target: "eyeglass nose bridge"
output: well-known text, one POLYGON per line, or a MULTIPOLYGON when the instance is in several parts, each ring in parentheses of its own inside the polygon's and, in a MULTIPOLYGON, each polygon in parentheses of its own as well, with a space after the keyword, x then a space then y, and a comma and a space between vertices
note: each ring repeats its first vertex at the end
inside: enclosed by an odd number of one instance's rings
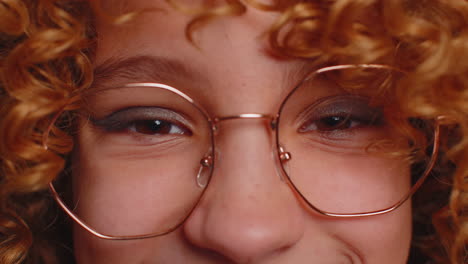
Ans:
MULTIPOLYGON (((213 132, 213 135, 216 135, 218 131, 218 125, 220 122, 239 119, 261 119, 269 121, 269 126, 271 130, 276 131, 277 127, 277 122, 279 115, 273 116, 275 115, 256 113, 245 113, 243 114, 233 115, 221 117, 216 117, 212 120, 211 124, 211 128, 213 132)), ((283 162, 290 160, 291 154, 284 149, 283 147, 278 145, 279 149, 279 155, 280 161, 283 162)), ((201 162, 203 165, 203 158, 201 162)))
MULTIPOLYGON (((277 125, 278 115, 275 116, 266 114, 252 113, 245 113, 247 114, 243 114, 221 117, 217 117, 213 119, 212 124, 212 130, 215 135, 218 130, 218 126, 217 126, 220 122, 225 121, 237 119, 263 119, 268 120, 270 121, 269 125, 272 130, 276 130, 277 129, 277 125)), ((287 161, 291 159, 291 154, 285 150, 282 146, 278 145, 279 149, 279 153, 280 155, 279 157, 281 162, 283 162, 287 161)))
MULTIPOLYGON (((212 122, 212 129, 214 134, 216 134, 218 130, 218 124, 221 122, 230 120, 241 119, 259 119, 270 120, 269 125, 271 129, 275 131, 277 128, 277 124, 279 115, 273 116, 274 115, 255 113, 246 113, 242 114, 220 117, 215 117, 212 122)), ((283 163, 291 159, 291 153, 285 150, 283 146, 280 146, 277 142, 279 154, 279 160, 283 163)), ((201 162, 203 165, 203 158, 201 162)))
MULTIPOLYGON (((211 128, 213 132, 213 135, 216 135, 219 130, 218 126, 221 122, 239 119, 259 119, 269 121, 269 127, 275 132, 277 128, 277 124, 278 116, 268 114, 254 113, 246 113, 244 114, 232 115, 220 117, 216 117, 211 120, 211 128)), ((200 188, 204 188, 207 186, 208 182, 204 176, 207 170, 213 169, 214 160, 212 155, 208 155, 200 160, 200 168, 198 172, 196 180, 197 184, 200 188)), ((282 163, 277 165, 282 166, 291 159, 291 154, 285 150, 282 146, 278 146, 279 156, 279 163, 282 163)), ((277 173, 280 179, 284 180, 284 176, 280 168, 277 167, 277 173)))

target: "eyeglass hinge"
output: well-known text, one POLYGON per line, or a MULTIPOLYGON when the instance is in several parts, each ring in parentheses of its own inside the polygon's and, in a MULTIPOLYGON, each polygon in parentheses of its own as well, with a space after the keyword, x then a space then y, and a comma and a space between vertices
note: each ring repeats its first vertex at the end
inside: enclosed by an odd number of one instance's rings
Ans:
POLYGON ((204 167, 211 167, 212 165, 212 156, 208 156, 200 160, 200 164, 204 167))
POLYGON ((280 153, 279 157, 282 162, 287 161, 289 161, 291 158, 291 153, 286 151, 285 150, 283 147, 280 147, 279 150, 279 155, 280 153))
POLYGON ((270 126, 272 130, 275 130, 277 127, 277 119, 275 118, 276 119, 272 119, 270 123, 270 126))

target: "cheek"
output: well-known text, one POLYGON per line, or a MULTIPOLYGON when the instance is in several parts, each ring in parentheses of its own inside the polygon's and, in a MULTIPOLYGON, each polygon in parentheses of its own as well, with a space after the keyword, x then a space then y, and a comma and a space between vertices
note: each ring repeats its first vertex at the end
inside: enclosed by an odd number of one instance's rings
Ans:
POLYGON ((359 252, 366 263, 393 264, 401 264, 406 263, 409 251, 412 231, 411 218, 411 204, 408 202, 395 211, 385 215, 361 218, 342 222, 330 223, 330 230, 333 230, 333 235, 342 241, 346 242, 349 246, 359 252))
MULTIPOLYGON (((183 263, 182 261, 178 262, 171 262, 166 252, 181 252, 185 248, 180 248, 181 244, 174 241, 178 239, 176 233, 172 233, 163 237, 157 238, 139 240, 125 241, 120 241, 104 240, 93 236, 81 228, 76 226, 74 230, 74 252, 76 263, 81 264, 97 263, 102 264, 120 264, 143 263, 153 263, 152 260, 158 260, 158 263, 183 263)), ((171 258, 176 259, 177 254, 173 254, 171 258)))
POLYGON ((140 155, 135 158, 115 154, 112 144, 105 144, 85 127, 81 131, 78 141, 80 149, 75 152, 74 159, 73 182, 73 200, 70 206, 78 216, 99 233, 106 235, 115 236, 160 235, 176 227, 189 213, 195 205, 204 190, 195 183, 200 164, 190 158, 195 154, 190 151, 181 151, 176 155, 168 155, 163 158, 152 155, 140 155))
MULTIPOLYGON (((310 203, 320 209, 333 213, 354 213, 382 210, 394 205, 402 199, 410 189, 410 173, 408 165, 400 160, 359 155, 338 155, 324 151, 310 148, 307 152, 297 153, 289 163, 287 169, 291 179, 303 195, 307 197, 310 203), (306 170, 302 168, 313 168, 313 170, 306 170), (312 158, 308 159, 302 158, 307 156, 312 158)), ((339 249, 352 259, 360 259, 366 263, 393 264, 406 264, 410 246, 412 227, 411 201, 407 200, 404 204, 394 211, 386 214, 368 217, 348 218, 328 218, 314 217, 315 211, 310 214, 303 242, 304 248, 312 248, 324 255, 334 254, 329 249, 339 249), (317 239, 318 233, 325 233, 317 239)))
POLYGON ((75 225, 73 238, 74 240, 74 251, 76 262, 80 264, 85 263, 100 263, 104 264, 111 263, 140 263, 143 258, 144 260, 145 252, 145 244, 140 241, 112 241, 99 239, 93 236, 81 228, 75 225))
POLYGON ((319 260, 319 263, 341 263, 396 264, 406 264, 410 247, 411 235, 411 207, 409 202, 393 212, 385 215, 352 219, 335 219, 314 217, 313 213, 308 215, 308 219, 303 237, 298 245, 293 249, 301 253, 302 259, 319 260), (341 258, 341 262, 337 261, 339 255, 341 258))
POLYGON ((411 188, 409 166, 402 161, 388 158, 376 157, 369 154, 337 154, 311 147, 307 148, 301 147, 300 151, 292 152, 294 157, 284 166, 292 181, 301 193, 312 205, 321 210, 329 213, 346 214, 367 213, 384 210, 392 207, 397 204, 407 195, 411 188))

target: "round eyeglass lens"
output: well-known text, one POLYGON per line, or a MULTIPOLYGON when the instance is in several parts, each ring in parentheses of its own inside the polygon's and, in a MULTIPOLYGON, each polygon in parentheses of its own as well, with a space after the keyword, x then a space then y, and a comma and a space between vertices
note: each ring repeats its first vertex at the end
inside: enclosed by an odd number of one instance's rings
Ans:
POLYGON ((280 151, 287 153, 280 154, 283 169, 292 184, 309 205, 324 213, 342 215, 365 214, 388 209, 406 199, 417 181, 411 178, 412 160, 410 148, 410 140, 406 137, 385 118, 385 111, 392 107, 393 101, 390 95, 404 74, 387 66, 344 65, 321 69, 308 75, 288 96, 280 108, 277 139, 280 151))
POLYGON ((97 90, 85 98, 88 109, 81 121, 77 142, 78 147, 73 156, 72 175, 61 175, 53 184, 61 204, 83 226, 104 236, 123 237, 160 235, 171 231, 184 221, 196 205, 210 179, 212 167, 212 139, 210 125, 205 113, 184 94, 173 88, 162 84, 134 84, 116 88, 97 90))

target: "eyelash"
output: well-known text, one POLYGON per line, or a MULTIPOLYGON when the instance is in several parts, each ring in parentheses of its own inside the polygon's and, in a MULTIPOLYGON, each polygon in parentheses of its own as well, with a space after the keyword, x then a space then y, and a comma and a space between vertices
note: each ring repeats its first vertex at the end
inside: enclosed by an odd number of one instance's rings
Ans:
MULTIPOLYGON (((358 129, 369 129, 376 128, 382 125, 383 119, 380 110, 368 105, 368 99, 355 96, 336 96, 328 98, 324 98, 314 103, 305 109, 299 116, 297 133, 312 136, 316 135, 331 140, 338 139, 352 139, 352 133, 359 131, 358 129)), ((101 119, 90 119, 93 124, 98 128, 107 133, 116 134, 127 134, 140 137, 140 139, 151 140, 158 138, 188 136, 192 136, 193 133, 191 129, 190 122, 182 115, 172 110, 155 106, 149 107, 131 107, 119 110, 101 119)))
POLYGON ((100 128, 106 132, 115 133, 120 133, 127 132, 141 135, 154 136, 177 135, 183 135, 188 136, 192 135, 192 131, 179 120, 182 119, 178 114, 170 110, 154 107, 134 107, 117 111, 102 119, 97 120, 91 119, 92 123, 97 127, 100 128))
POLYGON ((322 117, 318 119, 312 120, 305 124, 300 127, 299 132, 304 133, 308 132, 313 130, 322 132, 327 133, 340 130, 347 130, 366 127, 377 126, 380 122, 372 123, 377 120, 364 119, 360 117, 354 116, 351 114, 345 113, 341 113, 343 114, 338 114, 327 116, 322 117), (329 124, 334 122, 336 124, 329 124), (328 125, 330 127, 324 127, 328 125))
POLYGON ((384 122, 383 115, 380 109, 368 105, 368 101, 364 98, 361 98, 352 96, 350 97, 340 97, 324 100, 312 105, 301 114, 300 121, 300 125, 297 131, 300 133, 309 134, 314 133, 329 137, 340 136, 340 137, 345 135, 342 133, 349 133, 354 132, 358 129, 369 129, 381 127, 384 122))
POLYGON ((147 135, 162 135, 173 134, 186 135, 192 133, 187 129, 181 125, 175 124, 169 121, 158 119, 153 120, 135 120, 128 122, 122 124, 113 131, 117 132, 124 131, 128 131, 134 133, 142 134, 147 135))

